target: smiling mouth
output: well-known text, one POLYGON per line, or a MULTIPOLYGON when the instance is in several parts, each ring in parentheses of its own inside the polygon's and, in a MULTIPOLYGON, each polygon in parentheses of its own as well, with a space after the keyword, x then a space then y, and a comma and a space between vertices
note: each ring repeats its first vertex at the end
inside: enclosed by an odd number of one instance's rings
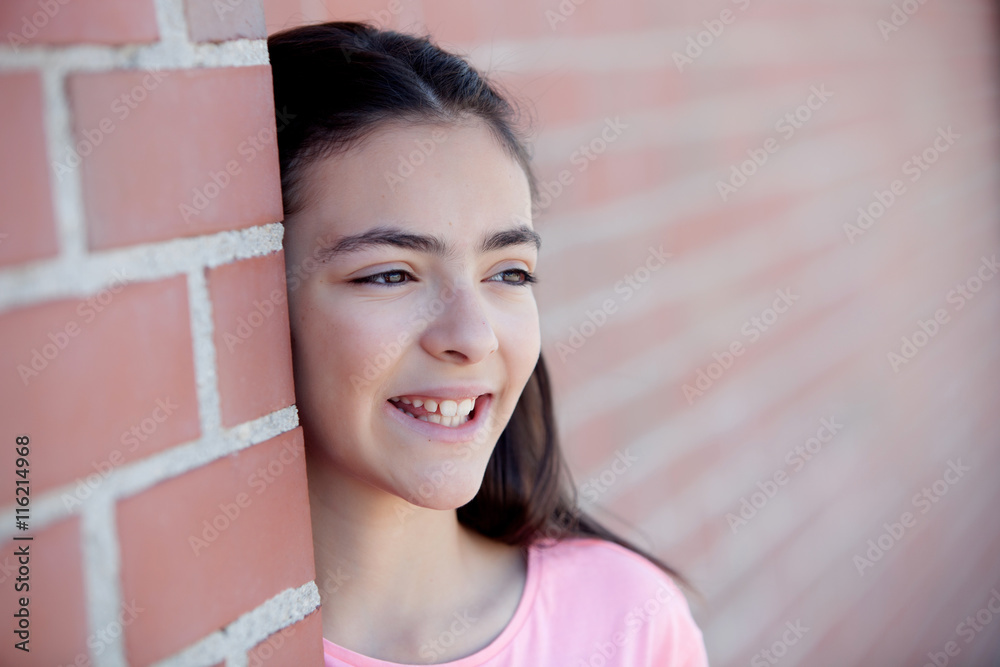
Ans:
POLYGON ((476 401, 480 396, 474 397, 450 399, 439 399, 416 396, 399 396, 388 399, 393 406, 405 414, 415 419, 436 424, 447 427, 457 427, 467 423, 475 418, 476 401))

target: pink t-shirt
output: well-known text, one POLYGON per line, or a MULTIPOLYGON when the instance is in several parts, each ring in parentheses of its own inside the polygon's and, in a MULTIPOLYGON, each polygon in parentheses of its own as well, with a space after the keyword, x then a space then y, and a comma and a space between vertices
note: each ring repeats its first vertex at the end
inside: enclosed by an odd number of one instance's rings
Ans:
MULTIPOLYGON (((587 538, 576 538, 545 546, 535 544, 528 550, 526 585, 512 620, 488 646, 467 657, 441 664, 453 667, 698 667, 708 665, 702 634, 692 617, 684 595, 665 572, 633 552, 609 541, 587 538)), ((369 658, 324 639, 325 667, 398 667, 398 663, 369 658)), ((460 632, 463 624, 457 623, 454 632, 460 632)))

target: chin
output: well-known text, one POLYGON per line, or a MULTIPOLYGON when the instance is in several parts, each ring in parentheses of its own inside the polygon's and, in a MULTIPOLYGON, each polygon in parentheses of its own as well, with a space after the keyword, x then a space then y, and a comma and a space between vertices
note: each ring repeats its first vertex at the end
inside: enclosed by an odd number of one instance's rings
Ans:
POLYGON ((408 492, 399 496, 416 506, 437 510, 453 510, 470 502, 477 494, 481 486, 486 465, 472 469, 471 462, 463 463, 448 462, 425 474, 422 479, 415 480, 408 488, 408 492))

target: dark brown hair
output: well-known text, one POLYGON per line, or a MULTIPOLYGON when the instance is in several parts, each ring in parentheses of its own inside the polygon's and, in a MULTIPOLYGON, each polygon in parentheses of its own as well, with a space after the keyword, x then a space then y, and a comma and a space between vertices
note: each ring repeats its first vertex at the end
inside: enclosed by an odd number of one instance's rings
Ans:
MULTIPOLYGON (((302 206, 298 189, 302 168, 314 160, 351 148, 388 123, 451 123, 471 118, 485 122, 501 147, 522 166, 530 184, 532 201, 537 200, 537 187, 524 137, 519 132, 518 112, 493 84, 461 57, 442 50, 426 38, 379 29, 364 23, 336 22, 292 28, 271 36, 268 43, 273 79, 276 112, 283 119, 278 141, 285 216, 302 206)), ((575 488, 559 446, 548 374, 541 354, 511 417, 494 448, 478 495, 457 510, 459 522, 486 536, 522 548, 547 538, 593 537, 611 541, 640 554, 683 583, 683 577, 655 557, 611 532, 579 509, 575 488)))

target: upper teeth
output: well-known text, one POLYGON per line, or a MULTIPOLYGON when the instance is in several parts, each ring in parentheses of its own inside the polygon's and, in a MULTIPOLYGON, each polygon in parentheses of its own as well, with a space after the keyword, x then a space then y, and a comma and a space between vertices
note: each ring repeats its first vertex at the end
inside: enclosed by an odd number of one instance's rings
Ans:
POLYGON ((411 404, 418 408, 421 407, 428 412, 435 413, 435 412, 447 417, 458 416, 466 416, 470 414, 475 406, 476 398, 453 399, 445 399, 440 401, 431 398, 403 397, 393 397, 389 401, 402 403, 407 405, 411 404))

